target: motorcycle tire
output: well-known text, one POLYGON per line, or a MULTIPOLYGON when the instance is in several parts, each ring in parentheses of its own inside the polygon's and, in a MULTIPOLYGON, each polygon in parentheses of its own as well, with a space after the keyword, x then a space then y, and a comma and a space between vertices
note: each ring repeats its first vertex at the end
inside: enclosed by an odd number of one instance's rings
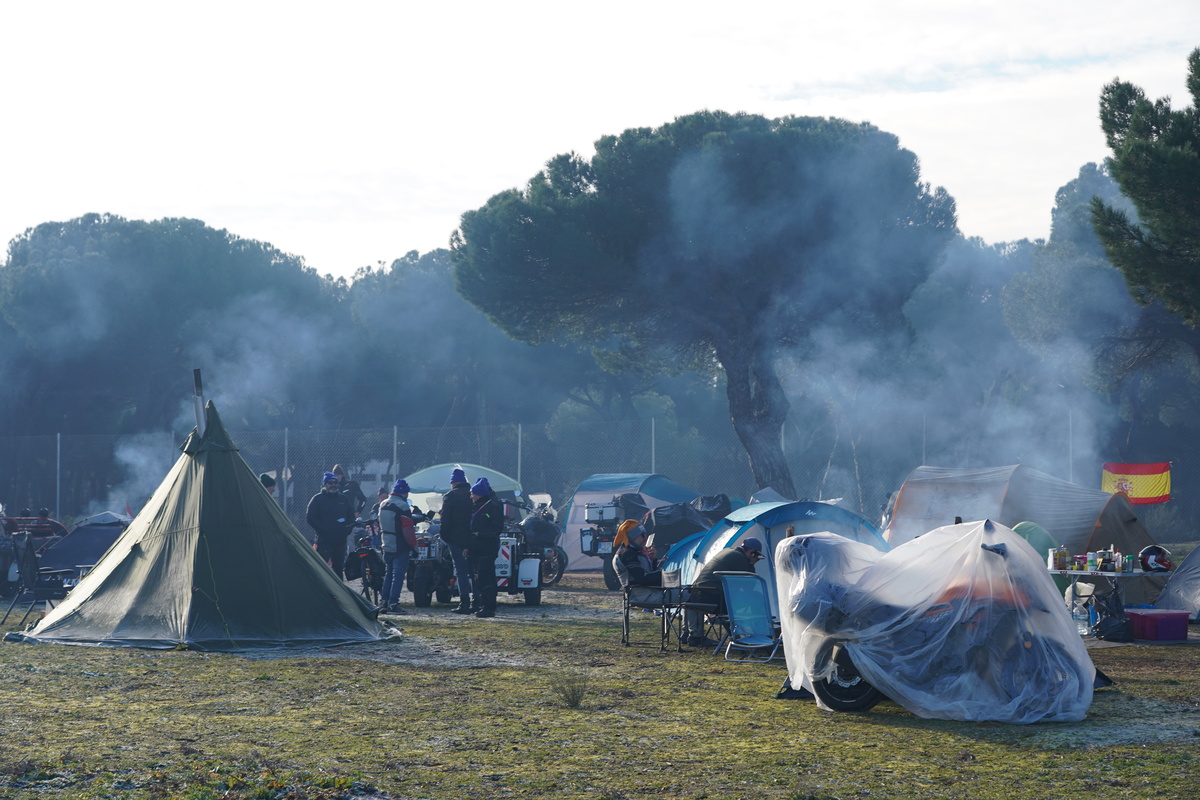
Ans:
POLYGON ((833 670, 828 679, 813 680, 814 693, 824 706, 839 712, 855 712, 868 710, 885 698, 881 692, 865 680, 855 666, 847 650, 841 644, 834 644, 832 654, 833 670))
POLYGON ((525 604, 529 606, 539 606, 541 603, 541 589, 524 589, 524 596, 525 604))
POLYGON ((431 606, 433 594, 433 580, 432 569, 425 565, 419 565, 412 573, 409 586, 414 598, 414 606, 422 608, 431 606))
POLYGON ((608 589, 612 591, 617 591, 622 589, 620 582, 613 565, 613 555, 603 557, 603 575, 605 584, 608 589))
POLYGON ((563 576, 567 560, 567 555, 564 549, 555 545, 553 557, 543 559, 541 569, 541 580, 543 588, 552 586, 559 582, 563 576))

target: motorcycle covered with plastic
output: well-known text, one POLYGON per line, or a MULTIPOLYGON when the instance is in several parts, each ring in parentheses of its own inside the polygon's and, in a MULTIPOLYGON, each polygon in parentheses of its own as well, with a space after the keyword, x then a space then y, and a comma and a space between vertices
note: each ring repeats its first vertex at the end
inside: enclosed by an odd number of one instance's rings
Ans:
POLYGON ((784 644, 791 684, 814 691, 821 706, 834 711, 827 699, 870 687, 922 718, 1021 723, 1082 720, 1091 702, 1095 670, 1042 557, 1022 537, 1005 527, 987 520, 939 528, 884 553, 830 533, 807 534, 782 541, 775 554, 784 644))

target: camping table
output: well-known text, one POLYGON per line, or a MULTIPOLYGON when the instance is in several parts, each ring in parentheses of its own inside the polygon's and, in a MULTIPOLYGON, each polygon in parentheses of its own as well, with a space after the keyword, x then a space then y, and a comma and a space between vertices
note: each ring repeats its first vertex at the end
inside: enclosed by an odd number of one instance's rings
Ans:
POLYGON ((1060 575, 1069 578, 1072 588, 1080 578, 1089 577, 1099 577, 1105 579, 1110 588, 1117 588, 1121 580, 1133 578, 1140 578, 1162 573, 1152 573, 1139 571, 1129 572, 1107 572, 1092 570, 1048 570, 1051 575, 1060 575))

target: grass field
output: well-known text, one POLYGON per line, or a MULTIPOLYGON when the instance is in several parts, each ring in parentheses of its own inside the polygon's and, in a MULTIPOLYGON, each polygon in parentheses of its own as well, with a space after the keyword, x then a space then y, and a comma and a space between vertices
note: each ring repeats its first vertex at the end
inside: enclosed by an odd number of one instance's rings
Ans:
POLYGON ((793 800, 956 798, 1015 800, 1071 797, 1194 800, 1200 796, 1200 647, 1192 645, 1128 646, 1093 650, 1093 660, 1117 685, 1098 694, 1084 723, 1016 726, 923 720, 888 702, 865 714, 822 713, 811 701, 773 700, 785 673, 783 665, 730 664, 706 651, 659 652, 655 617, 639 614, 633 647, 620 646, 618 595, 599 591, 599 577, 568 575, 561 591, 547 591, 542 607, 523 607, 506 598, 496 620, 462 618, 440 607, 395 618, 404 635, 397 641, 328 650, 245 655, 13 644, 0 645, 0 798, 323 798, 365 796, 401 798, 787 798, 793 800), (578 707, 571 708, 571 689, 583 689, 578 707))

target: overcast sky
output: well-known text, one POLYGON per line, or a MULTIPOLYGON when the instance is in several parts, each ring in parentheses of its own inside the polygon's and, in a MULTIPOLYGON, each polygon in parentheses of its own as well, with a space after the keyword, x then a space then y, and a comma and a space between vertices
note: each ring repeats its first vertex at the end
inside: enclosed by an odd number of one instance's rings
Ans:
POLYGON ((323 274, 350 275, 359 267, 445 246, 461 215, 500 191, 525 184, 550 157, 573 150, 590 156, 595 138, 636 126, 656 126, 700 109, 863 119, 893 133, 922 160, 924 178, 956 197, 961 231, 994 242, 1047 236, 1055 191, 1087 163, 1107 156, 1097 117, 1100 88, 1117 76, 1186 107, 1186 57, 1200 42, 1200 0, 1012 0, 990 4, 945 0, 858 2, 547 2, 253 2, 156 2, 7 2, 0 5, 0 237, 5 243, 34 225, 102 211, 137 220, 187 216, 298 255, 323 274))

